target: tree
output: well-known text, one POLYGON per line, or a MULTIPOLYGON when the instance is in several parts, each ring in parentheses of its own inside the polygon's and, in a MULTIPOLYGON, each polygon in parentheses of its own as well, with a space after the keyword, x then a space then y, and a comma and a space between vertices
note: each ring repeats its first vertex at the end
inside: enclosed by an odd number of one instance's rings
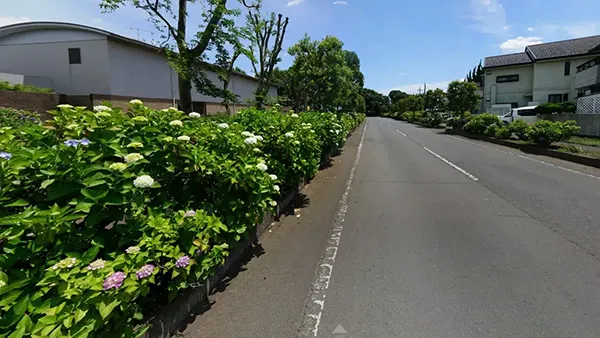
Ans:
MULTIPOLYGON (((222 94, 221 89, 215 86, 206 76, 204 72, 208 66, 204 61, 206 51, 213 47, 213 38, 221 32, 226 31, 235 26, 231 16, 239 15, 239 11, 227 8, 227 0, 209 0, 192 2, 188 0, 101 0, 100 7, 105 11, 113 11, 128 4, 137 9, 145 11, 148 15, 150 20, 163 35, 164 41, 162 47, 169 59, 171 65, 178 74, 178 82, 181 110, 188 112, 192 110, 192 101, 191 92, 193 83, 200 92, 213 96, 222 94), (195 36, 191 38, 187 35, 188 3, 197 3, 204 5, 205 10, 202 16, 202 21, 195 36), (177 5, 177 15, 172 11, 174 1, 177 5), (175 43, 168 43, 172 38, 175 43), (176 20, 176 24, 171 21, 176 20)), ((258 5, 248 5, 246 0, 238 0, 246 7, 250 9, 258 5)))
POLYGON ((234 72, 240 73, 243 74, 247 74, 246 71, 241 68, 237 66, 234 67, 234 72))
POLYGON ((478 87, 474 82, 460 81, 457 80, 452 82, 448 86, 447 94, 448 104, 448 109, 453 112, 458 114, 462 119, 464 112, 474 110, 477 106, 479 102, 479 97, 477 93, 478 87))
POLYGON ((360 95, 364 98, 365 102, 366 114, 370 116, 380 116, 381 114, 390 110, 390 101, 389 97, 381 94, 372 89, 362 88, 360 91, 360 95))
POLYGON ((352 79, 353 77, 353 83, 359 88, 364 88, 364 76, 360 69, 360 60, 356 52, 350 51, 344 51, 345 55, 346 65, 351 69, 353 74, 352 79))
POLYGON ((391 90, 388 96, 394 104, 403 99, 409 96, 409 94, 399 90, 391 90))
POLYGON ((250 9, 247 14, 247 26, 248 28, 246 36, 250 43, 250 58, 255 75, 258 80, 258 85, 255 94, 256 107, 261 108, 265 99, 269 92, 273 72, 275 65, 281 61, 279 54, 282 49, 282 44, 289 21, 287 17, 282 21, 282 14, 271 13, 268 19, 262 17, 259 7, 255 7, 250 9), (274 39, 272 46, 270 45, 272 36, 274 39))
POLYGON ((444 110, 446 106, 446 93, 441 89, 438 88, 434 90, 428 90, 424 97, 425 103, 425 109, 433 110, 438 111, 444 110))
POLYGON ((335 111, 342 109, 348 109, 356 104, 356 93, 352 69, 346 65, 346 55, 343 49, 343 44, 337 37, 329 36, 320 41, 313 41, 306 35, 299 42, 289 48, 288 53, 294 57, 294 62, 288 70, 287 77, 288 84, 287 88, 289 97, 295 107, 300 107, 305 110, 308 105, 316 110, 335 111))

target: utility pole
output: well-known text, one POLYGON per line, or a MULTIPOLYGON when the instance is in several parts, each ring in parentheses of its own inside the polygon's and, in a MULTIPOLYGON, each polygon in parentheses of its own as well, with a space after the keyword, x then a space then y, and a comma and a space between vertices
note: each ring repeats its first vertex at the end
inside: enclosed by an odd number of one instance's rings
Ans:
POLYGON ((424 92, 423 101, 423 111, 425 111, 426 104, 425 104, 427 89, 426 90, 427 86, 425 82, 424 85, 424 90, 423 94, 424 92))

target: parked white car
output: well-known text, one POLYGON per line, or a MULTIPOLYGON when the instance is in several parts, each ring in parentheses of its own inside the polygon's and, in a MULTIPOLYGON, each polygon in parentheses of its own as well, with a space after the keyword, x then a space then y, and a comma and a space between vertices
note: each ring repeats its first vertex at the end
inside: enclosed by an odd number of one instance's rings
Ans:
POLYGON ((516 120, 523 120, 529 124, 533 123, 537 121, 537 115, 535 111, 536 106, 528 106, 526 107, 514 108, 509 113, 502 116, 500 118, 503 123, 507 125, 516 120))

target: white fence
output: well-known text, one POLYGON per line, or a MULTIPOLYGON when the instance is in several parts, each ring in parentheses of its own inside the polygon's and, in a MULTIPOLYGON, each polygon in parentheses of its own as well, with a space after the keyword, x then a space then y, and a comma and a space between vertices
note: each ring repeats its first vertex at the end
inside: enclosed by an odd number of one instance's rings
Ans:
POLYGON ((600 114, 600 94, 595 94, 597 95, 593 95, 579 98, 577 102, 577 114, 600 114))

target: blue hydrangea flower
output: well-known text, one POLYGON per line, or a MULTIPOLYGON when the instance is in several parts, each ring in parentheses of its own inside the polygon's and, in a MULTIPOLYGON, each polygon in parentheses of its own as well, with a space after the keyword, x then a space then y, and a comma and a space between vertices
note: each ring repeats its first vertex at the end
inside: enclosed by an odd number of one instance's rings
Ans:
POLYGON ((79 143, 84 146, 88 146, 91 142, 86 138, 82 138, 84 139, 79 140, 79 143))
POLYGON ((64 141, 64 143, 66 146, 73 147, 77 147, 79 145, 79 141, 77 140, 66 140, 68 141, 64 141))
POLYGON ((1 153, 0 151, 0 158, 7 160, 9 160, 12 156, 12 154, 7 152, 2 151, 1 153))

